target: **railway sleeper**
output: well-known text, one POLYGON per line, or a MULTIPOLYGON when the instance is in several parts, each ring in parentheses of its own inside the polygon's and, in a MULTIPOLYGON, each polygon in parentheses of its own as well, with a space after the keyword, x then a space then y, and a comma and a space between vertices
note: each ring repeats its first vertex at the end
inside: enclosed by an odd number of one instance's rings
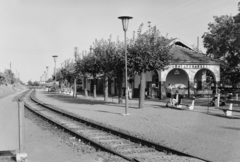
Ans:
MULTIPOLYGON (((119 140, 121 138, 116 137, 106 136, 102 136, 100 137, 95 137, 92 139, 100 140, 104 140, 102 141, 107 140, 119 140)), ((123 140, 123 139, 122 138, 122 140, 123 140)))
POLYGON ((155 152, 156 150, 149 148, 137 148, 131 149, 133 148, 126 148, 128 149, 118 150, 119 153, 120 151, 120 153, 125 155, 130 154, 135 154, 142 153, 140 154, 144 153, 155 152))
POLYGON ((114 150, 118 150, 124 148, 122 147, 134 146, 138 144, 128 142, 128 144, 126 141, 121 143, 116 143, 111 146, 114 150))
POLYGON ((122 139, 98 139, 99 142, 104 143, 109 143, 122 142, 124 140, 122 139))
POLYGON ((109 138, 109 139, 113 137, 109 135, 102 135, 98 136, 90 137, 93 139, 101 139, 101 138, 105 139, 109 138))
POLYGON ((94 134, 90 134, 85 132, 82 132, 91 138, 101 136, 110 136, 108 134, 104 133, 105 132, 99 133, 99 132, 94 134))

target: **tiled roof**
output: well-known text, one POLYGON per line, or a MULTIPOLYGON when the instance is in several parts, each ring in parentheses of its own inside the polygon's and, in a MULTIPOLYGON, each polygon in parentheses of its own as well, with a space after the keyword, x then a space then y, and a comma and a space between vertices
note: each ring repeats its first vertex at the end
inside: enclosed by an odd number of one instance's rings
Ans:
POLYGON ((210 64, 219 64, 218 62, 210 58, 204 54, 203 53, 199 53, 193 50, 191 50, 187 48, 177 45, 173 45, 172 49, 170 50, 170 54, 172 54, 173 59, 169 62, 174 63, 187 63, 185 64, 193 63, 210 64))

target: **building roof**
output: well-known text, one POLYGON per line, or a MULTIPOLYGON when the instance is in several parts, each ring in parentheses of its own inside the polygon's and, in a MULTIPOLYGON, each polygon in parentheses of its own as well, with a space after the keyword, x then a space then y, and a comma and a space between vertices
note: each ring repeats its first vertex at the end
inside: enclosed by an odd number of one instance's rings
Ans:
POLYGON ((170 54, 172 54, 172 61, 171 59, 170 64, 204 64, 221 64, 218 61, 214 60, 211 58, 202 53, 199 53, 191 49, 185 47, 178 44, 174 44, 171 50, 170 49, 170 54))
POLYGON ((193 48, 187 43, 179 38, 177 38, 173 39, 170 43, 170 45, 174 45, 172 44, 183 46, 181 47, 185 47, 191 50, 193 50, 193 48))

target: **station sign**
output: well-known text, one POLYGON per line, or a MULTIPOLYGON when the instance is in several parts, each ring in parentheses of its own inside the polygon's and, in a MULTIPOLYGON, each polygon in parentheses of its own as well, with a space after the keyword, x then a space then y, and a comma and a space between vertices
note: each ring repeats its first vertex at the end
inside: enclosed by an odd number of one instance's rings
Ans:
POLYGON ((187 64, 183 65, 179 64, 177 65, 170 65, 170 68, 174 68, 187 69, 196 69, 209 68, 209 65, 197 64, 191 64, 185 65, 187 64))

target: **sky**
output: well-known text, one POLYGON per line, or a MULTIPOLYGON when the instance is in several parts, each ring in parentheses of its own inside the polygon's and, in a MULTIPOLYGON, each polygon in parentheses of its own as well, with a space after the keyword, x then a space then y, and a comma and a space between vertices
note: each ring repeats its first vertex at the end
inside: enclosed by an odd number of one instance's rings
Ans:
POLYGON ((142 22, 144 25, 143 31, 148 29, 148 22, 150 21, 151 26, 156 26, 164 36, 168 35, 169 38, 178 38, 190 45, 197 45, 197 37, 199 37, 199 46, 202 51, 206 51, 203 46, 202 39, 203 34, 208 31, 208 23, 213 22, 213 16, 230 15, 236 15, 238 12, 238 3, 240 0, 0 0, 0 72, 11 68, 12 72, 24 82, 33 81, 39 81, 46 71, 48 66, 48 79, 53 74, 55 65, 52 55, 58 55, 56 63, 57 68, 61 67, 61 63, 68 59, 74 59, 74 48, 78 46, 80 54, 83 51, 89 51, 90 47, 96 39, 108 39, 111 35, 113 40, 119 39, 124 42, 124 34, 121 20, 117 18, 120 16, 131 16, 134 18, 129 21, 127 33, 127 37, 132 37, 133 31, 137 31, 142 22))

